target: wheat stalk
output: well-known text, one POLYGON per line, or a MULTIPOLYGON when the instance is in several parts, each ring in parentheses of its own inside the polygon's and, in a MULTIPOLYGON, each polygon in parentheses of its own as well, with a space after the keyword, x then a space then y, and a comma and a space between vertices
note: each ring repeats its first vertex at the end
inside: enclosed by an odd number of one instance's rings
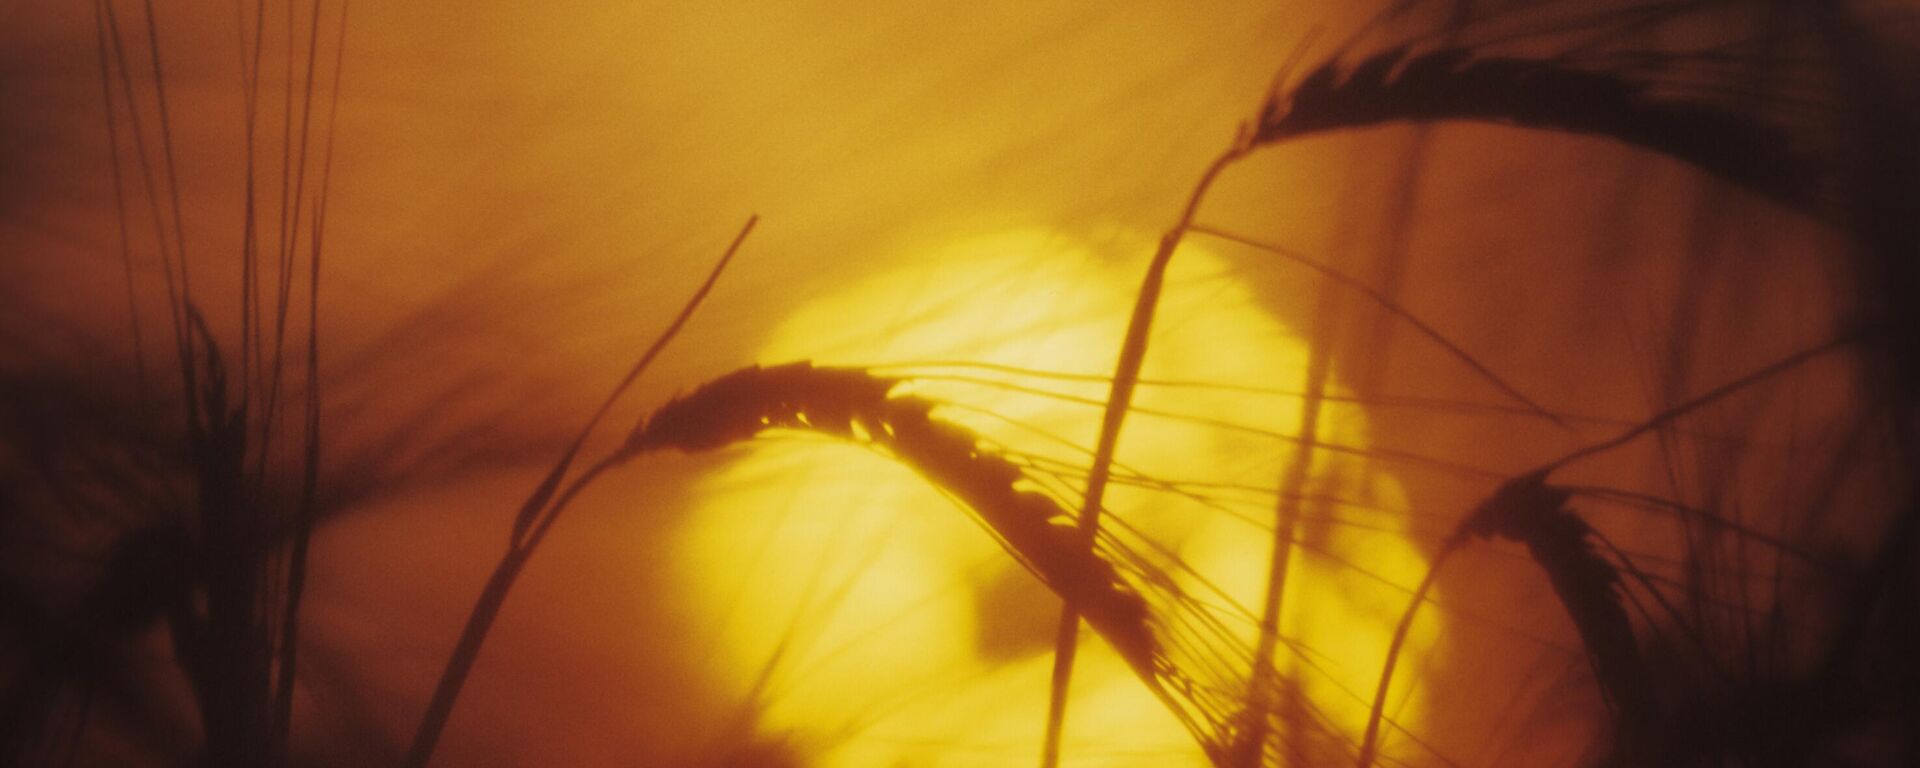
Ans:
POLYGON ((562 485, 585 443, 616 402, 636 382, 685 326, 721 277, 758 221, 758 215, 750 216, 697 289, 604 400, 517 512, 507 547, 476 602, 437 683, 411 743, 405 765, 411 768, 424 768, 428 765, 460 694, 492 626, 519 575, 558 518, 574 498, 602 474, 631 458, 634 452, 624 449, 610 453, 584 470, 562 489, 562 485))
POLYGON ((1080 607, 1083 616, 1148 684, 1164 697, 1163 679, 1170 674, 1163 649, 1149 624, 1147 603, 1096 551, 1078 543, 1070 514, 1047 496, 1014 487, 1022 468, 980 446, 978 437, 964 428, 932 417, 934 402, 914 396, 890 397, 899 380, 874 376, 861 369, 816 367, 805 361, 770 367, 753 366, 730 373, 662 406, 634 431, 623 450, 637 454, 669 448, 690 452, 710 450, 749 439, 769 429, 804 429, 883 448, 965 503, 1012 554, 1054 592, 1080 607))
MULTIPOLYGON (((1017 485, 1026 476, 1021 465, 989 447, 971 430, 936 417, 937 402, 915 396, 893 394, 901 380, 871 374, 866 369, 822 367, 799 362, 767 367, 752 366, 729 373, 663 405, 634 429, 621 453, 635 456, 668 449, 700 453, 743 442, 770 430, 804 430, 864 444, 890 454, 963 503, 1010 554, 1091 626, 1188 730, 1217 765, 1232 765, 1232 745, 1246 743, 1246 733, 1270 733, 1288 725, 1334 732, 1325 717, 1305 706, 1307 717, 1280 724, 1275 713, 1259 711, 1260 723, 1250 723, 1242 698, 1250 686, 1278 689, 1285 683, 1272 674, 1247 673, 1244 668, 1259 668, 1253 654, 1210 612, 1182 593, 1171 577, 1111 534, 1084 542, 1066 503, 1017 485), (1241 678, 1224 684, 1219 677, 1241 678)), ((1270 739, 1251 742, 1270 762, 1284 759, 1270 739)), ((1246 622, 1256 618, 1241 607, 1246 622)))
POLYGON ((1472 49, 1444 48, 1416 55, 1404 46, 1371 56, 1344 70, 1338 61, 1329 61, 1306 75, 1298 84, 1271 97, 1261 108, 1253 141, 1264 145, 1313 134, 1396 122, 1456 120, 1482 121, 1534 129, 1603 136, 1682 160, 1724 180, 1795 207, 1808 208, 1820 180, 1817 164, 1779 127, 1709 103, 1656 96, 1647 84, 1612 74, 1581 69, 1548 60, 1476 56, 1472 49))
POLYGON ((1399 656, 1414 619, 1448 559, 1475 538, 1504 538, 1525 543, 1536 564, 1542 568, 1575 624, 1616 717, 1632 739, 1645 736, 1633 731, 1656 726, 1659 711, 1630 626, 1617 597, 1618 571, 1593 551, 1594 530, 1564 507, 1571 490, 1547 485, 1547 478, 1557 469, 1621 446, 1737 392, 1867 338, 1866 332, 1855 331, 1792 354, 1657 414, 1605 440, 1586 445, 1505 482, 1456 526, 1439 548, 1403 614, 1391 640, 1362 741, 1358 766, 1367 768, 1374 762, 1385 703, 1399 656))

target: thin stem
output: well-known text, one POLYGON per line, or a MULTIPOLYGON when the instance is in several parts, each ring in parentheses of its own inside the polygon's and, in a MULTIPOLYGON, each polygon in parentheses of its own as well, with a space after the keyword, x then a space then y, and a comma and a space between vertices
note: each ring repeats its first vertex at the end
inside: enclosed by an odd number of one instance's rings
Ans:
POLYGON ((620 381, 591 417, 542 483, 523 505, 516 518, 513 531, 513 541, 518 545, 557 488, 565 473, 591 433, 616 402, 682 328, 711 290, 757 222, 757 214, 749 218, 704 281, 675 318, 620 381))
MULTIPOLYGON (((1078 535, 1085 546, 1091 549, 1098 533, 1099 516, 1119 434, 1144 362, 1151 326, 1170 261, 1185 232, 1190 226, 1207 190, 1225 168, 1248 152, 1244 127, 1231 146, 1211 163, 1196 185, 1176 225, 1162 236, 1138 293, 1107 400, 1078 520, 1078 535)), ((1079 611, 1069 600, 1063 607, 1056 635, 1045 736, 1040 765, 1044 768, 1057 768, 1068 692, 1077 651, 1079 611)))
MULTIPOLYGON (((189 264, 184 235, 184 222, 165 83, 156 18, 152 0, 145 0, 146 26, 151 64, 154 72, 154 83, 167 190, 170 200, 174 227, 175 255, 179 269, 180 311, 184 314, 194 313, 189 264)), ((185 338, 185 357, 182 365, 190 426, 196 430, 201 430, 196 366, 190 332, 185 338)), ((210 421, 219 414, 206 414, 210 421)))
MULTIPOLYGON (((1301 503, 1310 475, 1325 391, 1331 374, 1331 353, 1335 319, 1339 306, 1337 294, 1330 292, 1321 294, 1316 313, 1317 326, 1307 374, 1306 391, 1300 406, 1301 419, 1300 434, 1307 439, 1294 452, 1277 489, 1269 571, 1252 668, 1239 728, 1228 756, 1228 765, 1258 768, 1270 731, 1269 712, 1275 704, 1273 697, 1280 689, 1274 657, 1278 645, 1280 625, 1296 529, 1301 515, 1301 503)), ((1297 711, 1297 700, 1287 700, 1289 712, 1297 711)))
POLYGON ((1424 604, 1446 561, 1465 541, 1465 536, 1457 531, 1443 543, 1430 564, 1427 573, 1414 592, 1396 628, 1383 661, 1382 673, 1372 702, 1357 761, 1358 768, 1370 768, 1375 758, 1380 727, 1383 717, 1385 704, 1397 662, 1420 606, 1424 604))
POLYGON ((1570 452, 1534 471, 1548 472, 1574 462, 1628 443, 1668 423, 1765 379, 1792 369, 1832 351, 1860 341, 1864 336, 1864 332, 1853 332, 1840 335, 1826 342, 1803 350, 1720 386, 1701 395, 1667 409, 1609 439, 1592 444, 1570 452))
POLYGON ((112 69, 107 40, 106 22, 100 3, 96 2, 94 9, 97 37, 97 48, 108 135, 110 165, 114 194, 118 240, 124 275, 128 311, 131 327, 137 390, 139 394, 141 411, 144 415, 151 401, 145 359, 143 336, 138 309, 134 270, 119 143, 120 130, 116 116, 117 110, 112 89, 112 69))
MULTIPOLYGON (((423 768, 427 766, 488 635, 521 571, 530 559, 536 547, 531 543, 525 545, 511 544, 499 561, 477 600, 441 675, 410 749, 405 765, 411 768, 423 768)), ((552 510, 556 516, 577 493, 601 474, 624 460, 625 456, 615 454, 588 468, 569 486, 552 510)))
POLYGON ((546 477, 522 505, 505 551, 475 604, 449 658, 414 737, 405 765, 409 768, 426 768, 485 640, 518 575, 567 505, 599 475, 634 456, 629 450, 619 450, 595 463, 574 480, 549 506, 575 456, 593 430, 620 397, 631 386, 681 330, 711 290, 757 222, 757 215, 749 218, 700 287, 612 391, 546 477))
POLYGON ((177 362, 182 380, 187 424, 190 433, 197 435, 200 428, 193 362, 194 356, 187 314, 188 305, 175 274, 156 180, 147 150, 146 134, 133 81, 123 33, 112 0, 97 0, 97 8, 104 13, 106 30, 111 44, 119 88, 128 106, 127 117, 135 150, 134 154, 154 231, 155 246, 160 262, 177 362))
POLYGON ((275 693, 272 728, 275 751, 273 757, 281 766, 286 763, 291 723, 293 695, 297 679, 299 614, 306 580, 306 569, 317 508, 318 477, 321 460, 321 412, 319 365, 319 315, 321 262, 339 96, 346 35, 348 3, 342 0, 334 66, 334 80, 329 98, 326 140, 322 158, 322 172, 311 228, 306 365, 305 434, 302 483, 292 549, 289 559, 277 685, 275 693))
POLYGON ((1385 294, 1361 281, 1285 247, 1204 225, 1193 225, 1190 230, 1268 252, 1310 269, 1333 281, 1363 294, 1388 313, 1400 318, 1465 364, 1493 386, 1531 412, 1571 432, 1577 432, 1563 417, 1545 408, 1505 380, 1439 331, 1385 294))

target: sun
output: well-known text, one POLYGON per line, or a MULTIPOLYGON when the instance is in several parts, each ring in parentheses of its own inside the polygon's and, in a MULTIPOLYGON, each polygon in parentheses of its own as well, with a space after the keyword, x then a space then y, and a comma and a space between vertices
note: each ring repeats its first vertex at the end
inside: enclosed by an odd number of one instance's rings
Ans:
MULTIPOLYGON (((742 729, 785 742, 815 765, 991 766, 1028 764, 1039 754, 1058 602, 959 507, 908 468, 872 450, 799 434, 773 433, 740 450, 696 489, 697 508, 675 542, 677 590, 701 619, 686 641, 703 650, 709 676, 742 703, 742 729)), ((1032 489, 1077 500, 1111 371, 1148 240, 1117 234, 1080 238, 1042 230, 1019 230, 915 250, 916 257, 811 302, 783 322, 759 352, 759 361, 876 366, 875 372, 908 379, 907 391, 945 404, 935 414, 981 434, 985 448, 1021 458, 1032 489)), ((1231 264, 1188 245, 1176 258, 1150 348, 1143 387, 1117 453, 1117 484, 1106 500, 1114 526, 1163 558, 1180 589, 1211 596, 1220 622, 1200 630, 1194 673, 1201 680, 1245 680, 1247 662, 1224 649, 1251 649, 1271 551, 1275 487, 1295 450, 1308 345, 1273 319, 1231 264)), ((1404 497, 1393 478, 1347 454, 1317 452, 1292 570, 1275 667, 1299 685, 1299 716, 1336 750, 1358 737, 1395 618, 1426 563, 1407 533, 1404 497)), ((1063 752, 1068 765, 1207 765, 1202 748, 1091 632, 1084 633, 1063 752)), ((1323 410, 1318 441, 1363 447, 1366 420, 1356 405, 1341 401, 1323 410)), ((1417 723, 1424 703, 1414 695, 1392 703, 1397 724, 1417 723)), ((1427 645, 1436 629, 1427 625, 1413 647, 1427 645)))

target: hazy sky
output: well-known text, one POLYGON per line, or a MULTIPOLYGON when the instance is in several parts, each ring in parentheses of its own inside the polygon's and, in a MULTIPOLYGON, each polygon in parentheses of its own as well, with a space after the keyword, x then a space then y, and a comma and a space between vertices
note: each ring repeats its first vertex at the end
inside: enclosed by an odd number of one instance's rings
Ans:
MULTIPOLYGON (((311 611, 314 677, 297 726, 318 761, 388 760, 403 742, 515 507, 564 440, 681 303, 749 214, 758 226, 692 326, 610 419, 605 443, 669 395, 741 366, 800 358, 855 364, 981 359, 1092 375, 1108 372, 1138 272, 1209 162, 1258 109, 1284 63, 1324 63, 1366 18, 1342 3, 479 2, 357 3, 349 10, 335 123, 325 98, 304 104, 310 5, 267 11, 255 139, 264 239, 279 237, 281 181, 303 177, 313 195, 331 145, 322 294, 330 433, 342 455, 381 446, 407 461, 460 442, 487 462, 377 493, 322 530, 311 611), (281 160, 288 125, 314 148, 307 165, 281 160)), ((1326 561, 1317 600, 1362 618, 1319 642, 1353 658, 1356 686, 1435 539, 1500 479, 1829 336, 1850 295, 1834 232, 1810 218, 1617 142, 1484 125, 1394 125, 1268 147, 1227 171, 1199 211, 1200 222, 1293 249, 1383 292, 1573 427, 1511 412, 1516 402, 1442 346, 1355 291, 1269 253, 1192 234, 1150 370, 1168 377, 1298 391, 1307 347, 1333 352, 1336 387, 1380 404, 1347 406, 1326 434, 1408 460, 1326 461, 1390 534, 1384 544, 1335 525, 1305 535, 1385 579, 1369 581, 1326 561)), ((717 758, 750 741, 856 765, 907 754, 919 765, 989 765, 1032 752, 1038 721, 996 729, 979 712, 1032 705, 1045 692, 988 674, 1040 659, 1028 644, 1051 608, 1030 584, 984 598, 1012 569, 977 529, 933 495, 887 497, 914 477, 809 479, 854 459, 799 470, 744 453, 644 463, 606 481, 561 525, 510 603, 450 731, 440 765, 635 765, 717 758), (814 616, 806 574, 854 585, 855 618, 957 579, 968 607, 926 633, 1019 619, 1011 662, 949 637, 922 655, 814 616), (853 648, 778 703, 742 701, 754 660, 787 625, 853 648), (913 709, 937 680, 961 704, 926 715, 919 747, 848 723, 913 709), (863 493, 946 522, 876 523, 849 500, 863 493)), ((0 0, 0 277, 6 338, 73 340, 44 354, 124 375, 133 356, 92 4, 0 0)), ((1467 764, 1530 748, 1536 765, 1576 755, 1599 712, 1572 629, 1514 548, 1463 563, 1454 608, 1432 620, 1449 639, 1413 667, 1473 706, 1411 706, 1438 751, 1467 764)), ((159 2, 157 28, 192 283, 215 334, 235 335, 247 157, 243 73, 253 29, 228 1, 159 2)), ((1839 361, 1704 419, 1663 451, 1656 442, 1573 469, 1574 479, 1691 499, 1716 486, 1772 521, 1769 503, 1805 490, 1764 446, 1823 434, 1847 412, 1853 370, 1839 361)), ((1143 473, 1274 484, 1291 450, 1138 428, 1143 473)), ((164 297, 126 103, 116 105, 144 354, 159 355, 164 297)), ((116 3, 151 168, 160 175, 159 122, 143 9, 116 3)), ((1230 402, 1172 393, 1157 402, 1225 422, 1298 431, 1297 399, 1230 402)), ((1614 510, 1594 522, 1658 561, 1678 556, 1669 517, 1614 510)), ((1385 21, 1352 45, 1350 59, 1441 28, 1438 2, 1385 21)), ((1091 411, 1061 416, 991 399, 975 404, 1092 444, 1091 411)), ((340 6, 321 3, 315 93, 332 92, 340 6)), ((1161 764, 1146 742, 1105 755, 1084 743, 1080 765, 1161 764)), ((1162 532, 1177 544, 1205 545, 1210 523, 1178 522, 1162 532)), ((1685 28, 1650 35, 1650 48, 1703 33, 1685 28)), ((1419 765, 1435 761, 1402 741, 1396 752, 1419 765)))

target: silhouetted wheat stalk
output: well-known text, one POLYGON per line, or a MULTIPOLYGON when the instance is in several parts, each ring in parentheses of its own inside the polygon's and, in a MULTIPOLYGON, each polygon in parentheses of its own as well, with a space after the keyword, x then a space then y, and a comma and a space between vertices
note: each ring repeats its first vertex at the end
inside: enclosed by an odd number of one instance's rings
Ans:
POLYGON ((1787 372, 1816 358, 1859 343, 1866 334, 1850 333, 1787 357, 1673 407, 1609 439, 1580 448, 1507 481, 1463 519, 1442 542, 1393 634, 1362 742, 1358 764, 1363 768, 1373 764, 1387 695, 1401 649, 1415 617, 1448 559, 1473 539, 1498 538, 1521 542, 1546 574, 1579 633, 1598 679, 1622 731, 1615 749, 1641 760, 1653 756, 1640 750, 1659 750, 1662 739, 1649 732, 1660 727, 1661 709, 1618 594, 1619 571, 1594 551, 1594 530, 1565 507, 1572 491, 1547 484, 1549 474, 1579 460, 1623 446, 1673 421, 1771 377, 1787 372))
POLYGON ((677 314, 617 384, 522 505, 515 518, 506 549, 478 598, 441 674, 411 742, 406 761, 408 768, 423 768, 430 763, 437 744, 487 636, 523 568, 569 503, 600 475, 631 458, 634 452, 624 449, 605 456, 562 487, 579 452, 612 407, 641 376, 691 318, 726 269, 758 221, 757 215, 748 219, 706 277, 677 314))
MULTIPOLYGON (((163 620, 200 720, 203 757, 209 764, 277 766, 286 764, 297 659, 299 617, 309 539, 321 497, 318 305, 331 143, 345 26, 343 12, 334 51, 332 91, 318 90, 324 2, 287 17, 288 58, 305 58, 304 89, 294 88, 295 68, 289 63, 281 153, 288 170, 282 177, 272 299, 259 294, 258 204, 254 162, 261 34, 241 38, 255 65, 243 74, 246 128, 247 185, 238 264, 241 280, 238 344, 224 347, 205 314, 193 277, 209 267, 203 253, 190 257, 167 73, 155 3, 141 2, 141 19, 125 26, 115 0, 95 0, 91 7, 108 139, 120 253, 127 280, 137 408, 148 428, 161 411, 181 422, 178 432, 160 431, 173 441, 146 465, 118 455, 90 468, 95 483, 128 488, 127 504, 145 504, 104 569, 103 581, 79 602, 82 609, 108 614, 59 629, 69 647, 43 680, 11 694, 45 693, 45 702, 9 702, 4 747, 15 757, 35 748, 34 708, 50 709, 69 683, 81 691, 81 730, 98 681, 88 675, 139 632, 163 620), (129 185, 146 201, 163 289, 176 386, 150 381, 135 292, 129 185), (300 424, 296 482, 269 476, 275 424, 296 418, 300 424), (297 356, 305 359, 304 387, 297 392, 299 413, 281 394, 297 356), (315 100, 326 100, 327 144, 314 147, 315 100), (310 182, 304 168, 317 152, 318 182, 310 182), (289 322, 304 302, 307 328, 289 322), (276 317, 269 345, 261 313, 276 317), (141 86, 150 86, 153 109, 148 114, 141 86), (300 106, 299 130, 292 118, 296 98, 300 106)), ((49 457, 63 448, 89 449, 100 434, 82 433, 68 446, 41 447, 49 457)))
MULTIPOLYGON (((1485 121, 1538 130, 1605 136, 1687 162, 1725 180, 1796 207, 1810 208, 1820 190, 1820 166, 1781 129, 1754 117, 1708 103, 1655 95, 1647 83, 1604 72, 1579 69, 1555 61, 1485 56, 1466 48, 1445 48, 1415 55, 1403 47, 1375 54, 1350 67, 1330 59, 1290 87, 1276 90, 1261 107, 1254 122, 1205 170, 1176 223, 1165 235, 1151 260, 1120 353, 1078 523, 1091 534, 1099 524, 1098 511, 1113 453, 1141 366, 1166 268, 1185 233, 1197 230, 1223 236, 1305 262, 1282 248, 1249 241, 1194 223, 1208 188, 1229 166, 1259 148, 1318 133, 1398 122, 1485 121)), ((1425 323, 1396 307, 1393 300, 1326 268, 1304 262, 1409 320, 1505 393, 1548 419, 1567 426, 1425 323)), ((1042 768, 1056 764, 1066 681, 1072 666, 1072 606, 1069 602, 1056 648, 1056 676, 1042 768)), ((1285 554, 1276 546, 1276 570, 1285 554)))
POLYGON ((1493 122, 1523 128, 1602 136, 1673 157, 1737 185, 1797 207, 1806 207, 1820 187, 1820 167, 1784 130, 1756 118, 1709 103, 1659 95, 1647 83, 1611 73, 1579 69, 1555 61, 1483 56, 1471 49, 1447 48, 1416 54, 1404 47, 1372 55, 1348 68, 1330 60, 1261 107, 1253 140, 1262 145, 1324 132, 1390 123, 1454 120, 1493 122))
MULTIPOLYGON (((1088 546, 1062 501, 1015 485, 1027 477, 1024 466, 995 451, 969 430, 933 415, 940 403, 912 395, 892 395, 900 380, 876 376, 862 369, 817 367, 799 362, 770 367, 749 367, 715 379, 659 408, 633 431, 622 453, 631 456, 669 448, 689 452, 713 450, 752 438, 768 430, 808 430, 879 449, 918 471, 928 482, 960 501, 1011 555, 1089 623, 1217 763, 1225 763, 1246 724, 1241 702, 1247 690, 1215 676, 1252 667, 1255 649, 1240 647, 1219 620, 1184 593, 1171 577, 1125 541, 1104 533, 1088 546), (1228 659, 1212 658, 1227 647, 1228 659)), ((1245 681, 1256 688, 1279 685, 1277 679, 1255 674, 1245 681)), ((1324 733, 1334 732, 1324 717, 1299 720, 1324 733)), ((1254 616, 1241 607, 1242 619, 1251 622, 1254 616)), ((1261 722, 1261 732, 1280 724, 1261 722)), ((1225 595, 1209 595, 1230 604, 1225 595)), ((1253 743, 1267 749, 1264 738, 1253 743)))
POLYGON ((1050 497, 1013 487, 1023 475, 1021 468, 981 447, 978 438, 963 428, 931 417, 935 402, 915 397, 888 397, 898 380, 873 376, 860 369, 820 368, 801 362, 766 368, 755 366, 728 374, 662 406, 631 434, 624 450, 637 454, 669 447, 689 452, 709 450, 751 438, 768 429, 804 429, 882 447, 922 473, 931 482, 962 500, 1014 556, 1053 590, 1082 607, 1085 616, 1143 679, 1165 697, 1162 675, 1174 674, 1148 621, 1147 604, 1105 559, 1073 542, 1071 519, 1050 497))
MULTIPOLYGON (((1120 353, 1078 523, 1090 539, 1099 522, 1098 510, 1113 452, 1145 356, 1146 343, 1167 266, 1186 231, 1209 231, 1302 261, 1284 250, 1200 227, 1193 222, 1208 189, 1229 166, 1258 148, 1317 133, 1389 123, 1464 120, 1500 123, 1531 129, 1604 136, 1688 162, 1726 181, 1810 212, 1821 191, 1821 167, 1786 132, 1757 118, 1708 103, 1654 95, 1646 82, 1543 60, 1480 56, 1471 49, 1445 48, 1417 55, 1399 47, 1370 57, 1349 68, 1331 59, 1289 88, 1276 90, 1260 109, 1256 120, 1203 173, 1175 226, 1165 234, 1148 268, 1120 353)), ((1434 572, 1469 530, 1522 540, 1546 567, 1608 681, 1610 700, 1634 719, 1654 718, 1645 683, 1633 683, 1632 634, 1610 592, 1613 578, 1588 547, 1585 524, 1558 506, 1540 504, 1525 525, 1492 525, 1488 515, 1448 540, 1434 564, 1434 572)), ((1056 646, 1056 669, 1042 767, 1056 765, 1067 678, 1072 669, 1074 604, 1069 599, 1056 646)), ((1549 419, 1555 418, 1427 325, 1396 307, 1392 299, 1321 267, 1321 273, 1357 287, 1382 306, 1409 319, 1503 391, 1549 419)), ((1381 710, 1393 662, 1408 625, 1401 623, 1358 758, 1363 768, 1373 761, 1381 710)), ((1272 571, 1283 574, 1287 544, 1275 545, 1272 571)), ((1275 577, 1264 602, 1277 606, 1285 581, 1275 577)), ((1257 695, 1247 701, 1251 722, 1265 722, 1257 695)), ((1234 762, 1248 765, 1259 750, 1241 745, 1234 762)), ((1272 644, 1272 622, 1262 621, 1263 647, 1272 644)), ((1414 598, 1416 607, 1432 584, 1431 573, 1414 598)), ((1285 530, 1288 513, 1283 502, 1276 529, 1285 530)), ((1512 488, 1530 487, 1525 476, 1513 480, 1512 488)))

